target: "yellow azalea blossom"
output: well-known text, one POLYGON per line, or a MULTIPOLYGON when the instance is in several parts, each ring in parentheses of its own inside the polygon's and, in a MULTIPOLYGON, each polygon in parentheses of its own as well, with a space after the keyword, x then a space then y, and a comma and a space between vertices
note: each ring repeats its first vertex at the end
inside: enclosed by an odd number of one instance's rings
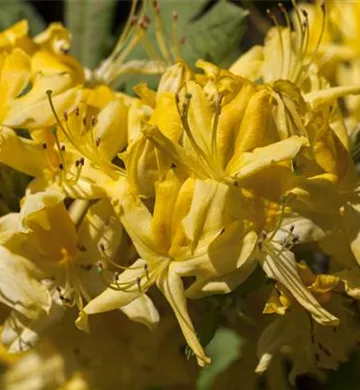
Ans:
POLYGON ((36 47, 35 51, 31 56, 32 74, 35 75, 40 72, 43 75, 51 75, 65 73, 69 74, 75 84, 84 83, 85 79, 84 70, 82 66, 75 58, 68 54, 71 44, 71 33, 60 23, 51 23, 47 29, 33 38, 36 47))
POLYGON ((58 106, 64 110, 73 104, 79 89, 73 86, 71 79, 65 74, 61 74, 43 77, 39 74, 32 82, 32 87, 28 92, 24 94, 25 89, 30 85, 31 68, 30 57, 17 47, 8 53, 6 52, 0 54, 0 91, 1 95, 0 108, 0 122, 2 126, 15 127, 24 127, 31 128, 43 126, 51 126, 55 122, 47 100, 46 91, 51 87, 54 92, 54 100, 58 106))
POLYGON ((92 390, 98 388, 112 388, 141 390, 149 386, 160 386, 167 389, 174 389, 180 386, 185 389, 194 387, 198 371, 196 365, 186 359, 185 354, 181 352, 183 341, 181 333, 176 326, 176 320, 168 308, 163 305, 162 310, 162 319, 157 329, 151 331, 139 324, 132 323, 122 314, 117 312, 107 313, 93 318, 92 325, 92 332, 88 334, 80 331, 73 325, 73 316, 68 311, 60 324, 54 326, 33 349, 21 355, 1 379, 1 387, 5 390, 44 390, 50 388, 65 390, 92 390))
POLYGON ((258 353, 260 361, 256 370, 259 374, 264 372, 277 352, 283 350, 294 363, 290 375, 290 380, 294 383, 295 376, 307 372, 319 373, 319 369, 335 369, 339 363, 347 360, 349 354, 359 340, 360 332, 354 313, 347 309, 348 303, 341 294, 340 277, 331 275, 313 275, 305 263, 301 261, 298 265, 299 273, 304 281, 320 302, 340 319, 339 325, 335 327, 324 327, 314 322, 301 308, 294 306, 292 296, 278 284, 278 292, 274 291, 265 308, 265 313, 274 313, 281 314, 280 318, 274 320, 264 331, 260 338, 258 346, 258 353), (287 310, 290 306, 292 310, 287 310))
POLYGON ((14 131, 5 127, 0 135, 0 161, 35 178, 30 185, 34 190, 40 190, 55 182, 63 188, 67 195, 73 198, 97 198, 105 195, 103 186, 110 178, 114 179, 123 174, 123 170, 111 162, 118 152, 124 148, 127 135, 127 116, 128 110, 123 97, 119 96, 103 87, 93 90, 83 90, 82 95, 82 100, 70 110, 59 111, 58 101, 51 91, 47 91, 47 103, 54 120, 57 125, 51 128, 38 128, 31 131, 33 141, 16 135, 14 131), (99 99, 109 94, 107 101, 100 103, 99 99))
POLYGON ((29 28, 27 20, 21 20, 0 33, 0 51, 6 50, 10 50, 14 48, 19 47, 24 49, 31 45, 31 40, 27 37, 29 28))
MULTIPOLYGON (((294 254, 292 250, 293 246, 299 243, 305 243, 319 240, 326 234, 315 223, 304 217, 289 214, 289 210, 286 203, 290 201, 291 195, 283 200, 283 204, 276 203, 260 197, 247 190, 243 190, 243 195, 233 191, 229 201, 229 209, 235 221, 224 229, 223 237, 225 242, 227 236, 228 254, 232 248, 233 242, 240 243, 233 249, 242 253, 236 268, 235 268, 223 276, 213 278, 209 280, 200 279, 186 291, 190 297, 200 297, 213 294, 223 294, 231 291, 249 277, 259 263, 269 278, 278 281, 290 291, 298 302, 311 314, 315 321, 325 325, 334 325, 338 323, 338 319, 325 310, 303 283, 298 272, 294 254), (245 225, 242 221, 248 221, 245 225)), ((212 248, 216 248, 215 241, 212 248)))
POLYGON ((222 103, 219 93, 215 102, 208 97, 206 90, 193 80, 185 83, 180 94, 172 95, 159 95, 158 102, 167 101, 171 102, 171 114, 175 102, 178 112, 169 123, 165 120, 167 112, 160 107, 155 109, 153 116, 143 127, 143 131, 146 137, 150 139, 158 149, 169 156, 175 164, 183 165, 191 172, 202 178, 211 178, 223 183, 232 184, 272 164, 292 160, 303 146, 307 145, 306 139, 300 134, 290 134, 288 139, 281 139, 278 134, 277 124, 273 123, 270 119, 273 102, 271 91, 261 86, 257 86, 243 79, 239 81, 243 85, 236 87, 239 91, 232 100, 222 103), (268 122, 268 127, 264 126, 264 122, 268 122))
POLYGON ((155 123, 161 128, 165 135, 176 143, 182 133, 182 129, 178 119, 178 113, 174 98, 174 94, 184 83, 184 82, 193 78, 193 74, 183 61, 178 61, 175 65, 171 67, 165 72, 160 81, 157 92, 151 90, 144 84, 137 85, 134 89, 141 99, 135 99, 130 103, 128 118, 128 132, 127 141, 128 145, 125 151, 117 155, 124 161, 128 179, 134 190, 141 196, 145 198, 153 197, 155 192, 154 185, 155 181, 164 174, 171 168, 171 161, 167 155, 156 148, 152 142, 145 137, 142 133, 143 122, 148 122, 155 123))
POLYGON ((189 178, 184 181, 171 169, 164 178, 156 183, 155 205, 153 216, 125 181, 121 182, 111 191, 114 206, 125 229, 129 235, 140 257, 136 262, 119 275, 107 290, 89 303, 84 309, 77 323, 82 328, 87 328, 87 315, 112 310, 124 306, 139 296, 143 296, 155 282, 170 304, 177 318, 186 340, 196 356, 199 365, 210 363, 200 344, 188 314, 182 276, 198 276, 209 277, 232 270, 238 260, 239 253, 235 249, 225 260, 226 246, 222 247, 225 252, 214 250, 213 254, 209 253, 209 245, 220 234, 225 222, 224 207, 227 197, 228 187, 210 180, 203 181, 189 178))
MULTIPOLYGON (((97 261, 102 258, 111 266, 122 238, 123 230, 109 203, 103 200, 91 207, 82 221, 72 221, 79 218, 76 214, 71 215, 65 208, 63 203, 64 195, 56 188, 48 187, 47 191, 34 194, 27 194, 17 217, 11 215, 11 221, 4 222, 12 233, 6 237, 1 248, 4 253, 8 253, 9 260, 32 265, 26 276, 33 286, 35 291, 22 299, 21 294, 27 285, 23 283, 11 293, 18 294, 17 303, 6 321, 2 333, 2 342, 13 352, 25 350, 34 344, 43 330, 62 317, 65 307, 74 305, 81 311, 87 302, 104 290, 106 286, 96 271, 97 261), (53 301, 44 314, 34 318, 30 308, 44 309, 42 302, 32 297, 34 293, 38 294, 44 290, 48 299, 53 301), (23 303, 28 310, 21 309, 23 303), (77 232, 75 223, 79 225, 77 232), (39 287, 35 288, 37 282, 39 287), (26 302, 33 299, 31 303, 26 302)), ((157 311, 148 302, 146 315, 156 321, 157 311)), ((135 301, 137 312, 133 320, 143 321, 141 306, 135 301)), ((126 315, 132 316, 133 312, 129 306, 122 309, 126 315)))

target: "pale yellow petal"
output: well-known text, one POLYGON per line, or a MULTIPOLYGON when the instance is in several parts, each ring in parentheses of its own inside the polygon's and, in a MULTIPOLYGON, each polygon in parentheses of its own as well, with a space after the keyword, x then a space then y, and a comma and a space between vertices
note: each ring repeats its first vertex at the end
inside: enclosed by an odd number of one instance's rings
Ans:
POLYGON ((120 310, 128 317, 133 321, 144 324, 146 326, 151 330, 155 330, 160 320, 159 314, 155 306, 150 298, 146 294, 142 294, 137 298, 132 301, 126 305, 121 307, 120 310))
POLYGON ((200 366, 203 366, 210 363, 210 359, 206 355, 198 339, 194 328, 188 313, 187 308, 185 294, 183 284, 180 277, 172 270, 170 265, 168 272, 161 274, 157 281, 157 284, 159 288, 163 293, 174 311, 187 343, 194 353, 200 366))
POLYGON ((279 254, 268 254, 265 256, 261 256, 260 263, 269 278, 276 280, 288 289, 294 297, 305 309, 309 311, 315 321, 321 324, 334 326, 338 325, 339 321, 336 317, 323 308, 310 292, 301 280, 297 270, 295 258, 292 252, 280 249, 280 245, 274 246, 274 251, 279 251, 279 254))

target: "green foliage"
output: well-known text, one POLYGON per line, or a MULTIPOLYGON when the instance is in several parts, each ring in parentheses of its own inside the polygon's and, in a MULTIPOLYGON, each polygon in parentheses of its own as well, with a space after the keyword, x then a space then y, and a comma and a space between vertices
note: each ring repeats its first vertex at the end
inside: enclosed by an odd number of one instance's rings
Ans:
POLYGON ((30 31, 32 35, 36 34, 42 31, 46 26, 45 22, 33 7, 32 5, 24 1, 18 0, 5 0, 1 1, 0 14, 0 29, 2 30, 7 28, 11 25, 23 19, 27 19, 29 21, 30 31))
POLYGON ((100 1, 88 0, 65 0, 65 23, 71 32, 73 38, 71 52, 74 56, 86 66, 90 68, 97 66, 107 53, 103 52, 106 49, 112 25, 112 20, 114 13, 116 4, 116 0, 104 0, 100 1))
MULTIPOLYGON (((194 2, 190 1, 170 0, 161 0, 160 3, 162 17, 164 24, 164 28, 169 44, 172 39, 172 27, 173 21, 172 14, 175 10, 178 15, 178 32, 179 38, 184 38, 184 42, 181 46, 181 56, 190 66, 194 67, 196 60, 200 58, 211 61, 221 66, 229 65, 240 54, 239 46, 242 36, 245 31, 248 12, 240 7, 226 1, 222 0, 216 3, 207 10, 207 0, 201 0, 194 2)), ((144 48, 139 46, 131 54, 128 59, 139 59, 147 57, 144 48)), ((156 43, 155 23, 151 23, 148 29, 147 36, 152 43, 156 43)), ((134 78, 126 85, 126 92, 131 93, 133 85, 141 80, 138 78, 134 78)), ((156 88, 158 77, 148 77, 147 81, 152 88, 156 88)), ((153 17, 149 11, 150 17, 153 17)))

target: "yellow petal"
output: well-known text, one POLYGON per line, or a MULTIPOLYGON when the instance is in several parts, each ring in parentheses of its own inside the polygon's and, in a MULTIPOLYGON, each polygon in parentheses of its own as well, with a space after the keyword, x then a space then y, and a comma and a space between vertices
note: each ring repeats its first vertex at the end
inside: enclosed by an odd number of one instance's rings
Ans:
POLYGON ((25 316, 32 319, 37 319, 42 315, 49 312, 51 307, 51 297, 46 287, 39 283, 31 273, 31 270, 25 258, 13 253, 5 247, 0 247, 1 262, 0 263, 0 301, 6 305, 14 309, 25 316))
POLYGON ((176 143, 183 132, 181 121, 178 112, 175 101, 175 96, 173 93, 165 92, 161 94, 158 93, 156 107, 153 112, 151 117, 149 123, 156 125, 165 136, 176 143))
POLYGON ((234 74, 245 77, 250 80, 254 81, 258 79, 258 78, 262 76, 261 69, 264 59, 263 47, 259 45, 255 45, 250 49, 239 57, 231 66, 229 69, 234 74))
POLYGON ((1 69, 0 80, 0 103, 1 111, 0 113, 3 120, 6 108, 10 100, 15 99, 25 88, 28 84, 30 79, 30 59, 22 50, 17 48, 12 51, 9 55, 6 55, 1 69))
POLYGON ((116 154, 124 148, 127 140, 127 116, 128 110, 121 98, 110 103, 102 109, 97 117, 97 122, 94 131, 94 137, 98 137, 101 141, 99 145, 99 149, 106 159, 111 160, 116 156, 116 154))
POLYGON ((127 317, 133 321, 144 324, 146 326, 151 330, 155 330, 158 324, 160 319, 159 314, 155 306, 150 298, 146 294, 142 294, 142 295, 135 299, 131 302, 126 305, 121 307, 120 309, 127 317))
POLYGON ((289 251, 280 250, 280 246, 276 249, 281 253, 277 255, 268 254, 260 258, 260 263, 269 278, 277 280, 279 282, 288 289, 295 298, 304 308, 310 312, 315 321, 321 324, 334 326, 338 325, 339 321, 338 319, 322 307, 302 282, 298 273, 296 265, 295 256, 289 251))
POLYGON ((227 167, 227 173, 237 179, 242 179, 252 175, 271 165, 284 161, 291 161, 296 156, 303 146, 305 146, 309 143, 305 137, 293 136, 289 138, 264 147, 258 148, 250 152, 240 154, 232 159, 227 167))
POLYGON ((0 127, 0 161, 5 164, 19 171, 35 177, 43 175, 44 170, 48 168, 48 162, 46 158, 46 155, 40 144, 28 139, 19 136, 11 129, 4 127, 0 127))
POLYGON ((169 249, 171 245, 172 212, 174 209, 181 183, 179 179, 176 175, 173 170, 169 170, 164 180, 160 180, 155 183, 155 203, 151 227, 154 238, 165 251, 169 249))
POLYGON ((138 259, 132 266, 120 274, 117 280, 118 286, 126 286, 122 283, 128 283, 128 286, 122 290, 116 290, 116 286, 114 284, 114 288, 108 288, 103 292, 88 303, 83 309, 83 314, 88 315, 105 312, 118 309, 129 304, 135 299, 142 295, 145 292, 140 290, 137 283, 137 278, 144 275, 144 266, 146 263, 143 259, 138 259))
MULTIPOLYGON (((183 219, 182 223, 187 236, 192 242, 195 248, 198 244, 199 246, 207 245, 220 233, 224 226, 226 214, 224 212, 227 199, 227 194, 229 190, 229 186, 223 184, 212 180, 196 180, 194 192, 190 210, 187 216, 183 219)), ((180 219, 177 223, 181 223, 180 219)))
POLYGON ((321 105, 328 104, 341 97, 348 95, 355 95, 360 94, 360 86, 341 86, 310 92, 304 95, 305 100, 310 104, 313 109, 318 109, 321 105))
POLYGON ((251 96, 248 102, 235 143, 235 155, 245 151, 250 151, 255 148, 263 146, 276 141, 275 134, 272 133, 270 127, 271 101, 272 97, 267 89, 261 89, 251 96))
POLYGON ((174 311, 176 317, 186 340, 189 346, 194 353, 200 366, 203 366, 210 363, 210 359, 206 355, 196 335, 196 333, 190 318, 188 314, 183 284, 180 277, 172 270, 170 265, 168 272, 161 274, 157 281, 157 284, 159 288, 163 293, 174 311))
POLYGON ((79 87, 73 87, 73 83, 71 77, 67 74, 59 74, 48 76, 40 76, 35 79, 31 90, 26 94, 14 100, 11 104, 3 122, 10 127, 24 126, 30 129, 38 127, 42 127, 53 126, 56 122, 50 107, 46 92, 48 90, 53 90, 53 103, 57 112, 61 116, 66 111, 76 105, 77 101, 80 97, 79 93, 79 87))

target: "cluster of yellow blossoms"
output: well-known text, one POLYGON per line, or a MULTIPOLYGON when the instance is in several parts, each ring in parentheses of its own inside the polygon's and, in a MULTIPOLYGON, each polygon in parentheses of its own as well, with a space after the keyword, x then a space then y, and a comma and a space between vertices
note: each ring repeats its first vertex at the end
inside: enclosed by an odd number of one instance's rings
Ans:
MULTIPOLYGON (((0 34, 0 162, 32 177, 17 213, 10 213, 0 218, 0 300, 6 308, 1 333, 1 343, 11 354, 29 350, 52 328, 62 324, 70 329, 68 312, 76 313, 76 328, 89 332, 102 317, 93 314, 119 310, 132 320, 154 329, 167 327, 157 303, 159 290, 170 305, 189 347, 201 367, 210 363, 188 310, 190 300, 230 293, 248 281, 254 272, 264 272, 268 281, 252 289, 265 288, 267 295, 261 306, 268 320, 258 342, 256 372, 264 373, 280 350, 293 361, 293 374, 337 367, 360 340, 357 301, 360 297, 360 213, 359 181, 352 158, 350 137, 337 99, 345 98, 349 123, 359 119, 359 101, 360 83, 354 75, 360 70, 356 39, 344 31, 341 19, 335 31, 330 25, 333 17, 346 17, 341 5, 332 2, 327 13, 322 5, 301 7, 294 12, 295 32, 288 27, 277 25, 268 32, 264 46, 255 46, 242 56, 227 70, 199 58, 193 71, 181 58, 168 67, 152 63, 150 72, 163 72, 156 92, 143 83, 135 87, 136 98, 115 91, 105 84, 109 74, 117 74, 117 62, 111 57, 92 74, 68 54, 70 34, 62 25, 54 24, 35 38, 28 37, 26 21, 20 22, 0 34), (321 252, 329 257, 328 269, 316 273, 313 263, 303 261, 310 250, 321 252), (336 43, 342 50, 334 50, 332 33, 343 34, 344 42, 336 43), (315 14, 323 23, 310 22, 315 14)), ((112 337, 137 337, 138 326, 122 319, 112 337)), ((101 333, 110 332, 110 326, 96 325, 101 333)), ((80 378, 73 377, 73 388, 80 388, 80 378)), ((136 22, 127 27, 138 28, 136 22)), ((125 340, 118 348, 126 348, 125 340)))

